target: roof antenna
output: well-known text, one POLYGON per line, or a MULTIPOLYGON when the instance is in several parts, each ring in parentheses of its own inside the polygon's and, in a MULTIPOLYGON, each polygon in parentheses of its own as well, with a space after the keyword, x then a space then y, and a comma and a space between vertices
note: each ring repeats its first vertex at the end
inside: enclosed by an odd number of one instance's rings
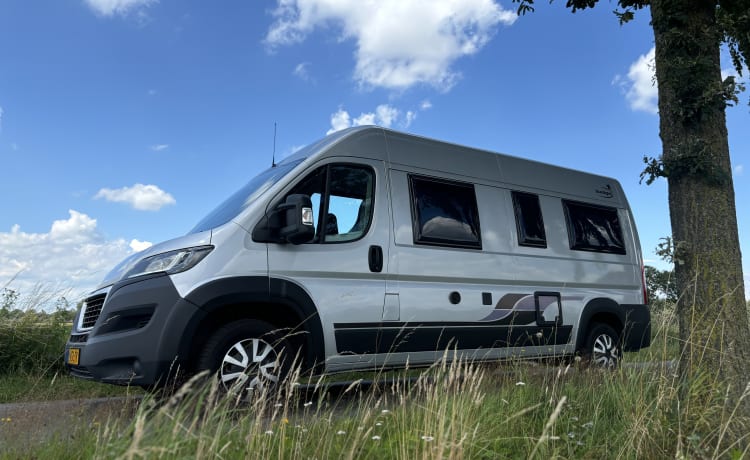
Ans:
POLYGON ((274 131, 273 144, 272 163, 272 167, 276 167, 275 159, 276 141, 277 125, 275 121, 274 123, 274 131))

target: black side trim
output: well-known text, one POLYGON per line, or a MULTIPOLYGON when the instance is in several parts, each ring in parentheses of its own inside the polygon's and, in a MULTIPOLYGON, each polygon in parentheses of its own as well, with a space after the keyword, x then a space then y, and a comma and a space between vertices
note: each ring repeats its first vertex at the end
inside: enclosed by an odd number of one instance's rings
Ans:
POLYGON ((529 326, 536 326, 536 312, 532 310, 530 311, 513 311, 508 317, 497 320, 489 321, 484 321, 428 322, 394 322, 389 321, 384 323, 380 322, 358 323, 334 323, 334 329, 349 329, 392 328, 401 329, 431 327, 468 327, 483 328, 499 326, 510 326, 514 327, 529 326))
POLYGON ((359 354, 438 351, 455 348, 460 350, 471 349, 550 345, 565 344, 569 342, 572 331, 572 326, 555 327, 515 326, 510 327, 477 325, 471 326, 451 326, 447 325, 427 327, 423 324, 397 327, 367 327, 347 328, 340 324, 336 324, 335 332, 337 352, 341 354, 359 354))

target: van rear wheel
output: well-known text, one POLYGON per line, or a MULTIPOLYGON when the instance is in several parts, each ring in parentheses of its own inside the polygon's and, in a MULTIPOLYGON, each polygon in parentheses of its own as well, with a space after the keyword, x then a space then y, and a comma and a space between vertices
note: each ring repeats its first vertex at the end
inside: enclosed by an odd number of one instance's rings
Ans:
POLYGON ((276 388, 288 374, 294 357, 290 343, 279 330, 268 323, 259 320, 243 319, 222 326, 207 341, 198 359, 198 369, 215 372, 222 388, 229 393, 246 397, 276 388))
POLYGON ((597 323, 591 328, 587 337, 584 353, 584 358, 591 366, 600 368, 613 369, 618 366, 622 358, 621 351, 620 335, 613 327, 605 323, 597 323))

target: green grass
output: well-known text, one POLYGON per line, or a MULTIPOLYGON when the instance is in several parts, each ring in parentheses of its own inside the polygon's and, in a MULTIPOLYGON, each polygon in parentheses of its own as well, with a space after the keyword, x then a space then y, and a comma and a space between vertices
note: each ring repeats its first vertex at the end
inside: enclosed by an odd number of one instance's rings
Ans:
POLYGON ((408 459, 447 458, 493 459, 498 458, 740 458, 747 455, 725 429, 737 420, 733 402, 725 400, 723 384, 707 376, 683 385, 670 371, 658 368, 623 367, 611 372, 575 366, 556 367, 530 366, 520 362, 497 365, 479 365, 468 362, 442 363, 421 372, 422 378, 409 386, 402 383, 356 392, 351 388, 339 401, 338 396, 324 393, 312 396, 289 391, 241 404, 219 395, 216 386, 190 382, 169 399, 163 401, 147 395, 131 422, 114 421, 85 429, 83 423, 76 436, 6 451, 4 459, 25 456, 44 459, 50 453, 56 458, 400 458, 408 459))
POLYGON ((25 372, 9 375, 0 375, 0 404, 39 401, 47 401, 67 399, 92 398, 115 396, 140 395, 145 393, 139 388, 108 385, 90 381, 74 378, 65 373, 55 373, 51 375, 32 375, 25 372))
POLYGON ((680 352, 680 342, 678 332, 677 319, 673 304, 668 307, 660 310, 651 312, 652 337, 651 346, 636 352, 626 354, 626 361, 631 362, 660 362, 677 360, 680 352))
MULTIPOLYGON (((654 317, 652 348, 625 355, 623 366, 613 372, 590 369, 577 363, 567 366, 532 366, 520 361, 492 365, 467 362, 440 362, 428 369, 341 374, 319 378, 320 383, 356 378, 385 381, 383 385, 355 392, 356 384, 342 395, 322 392, 314 394, 288 390, 240 404, 220 394, 215 384, 201 384, 194 379, 167 399, 146 394, 133 418, 114 418, 100 424, 83 419, 63 436, 43 442, 9 446, 0 451, 0 458, 348 458, 459 459, 532 458, 646 459, 675 458, 741 458, 750 456, 747 447, 750 423, 735 412, 738 402, 726 399, 727 386, 713 375, 701 375, 689 382, 680 380, 674 369, 642 363, 676 360, 679 350, 673 318, 667 313, 654 317), (415 383, 393 382, 393 376, 419 377, 415 383)), ((44 377, 34 379, 31 373, 0 376, 0 388, 5 401, 64 399, 124 394, 133 390, 86 382, 48 371, 44 377)))

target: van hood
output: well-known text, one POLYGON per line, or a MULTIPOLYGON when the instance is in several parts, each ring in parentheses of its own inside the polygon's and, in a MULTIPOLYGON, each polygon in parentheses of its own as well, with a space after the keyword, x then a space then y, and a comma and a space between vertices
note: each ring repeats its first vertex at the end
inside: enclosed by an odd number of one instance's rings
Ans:
POLYGON ((211 244, 212 236, 212 230, 191 234, 179 237, 156 244, 142 251, 133 254, 129 256, 116 265, 104 278, 99 284, 95 290, 96 291, 112 285, 123 278, 140 260, 158 254, 175 250, 211 244))

